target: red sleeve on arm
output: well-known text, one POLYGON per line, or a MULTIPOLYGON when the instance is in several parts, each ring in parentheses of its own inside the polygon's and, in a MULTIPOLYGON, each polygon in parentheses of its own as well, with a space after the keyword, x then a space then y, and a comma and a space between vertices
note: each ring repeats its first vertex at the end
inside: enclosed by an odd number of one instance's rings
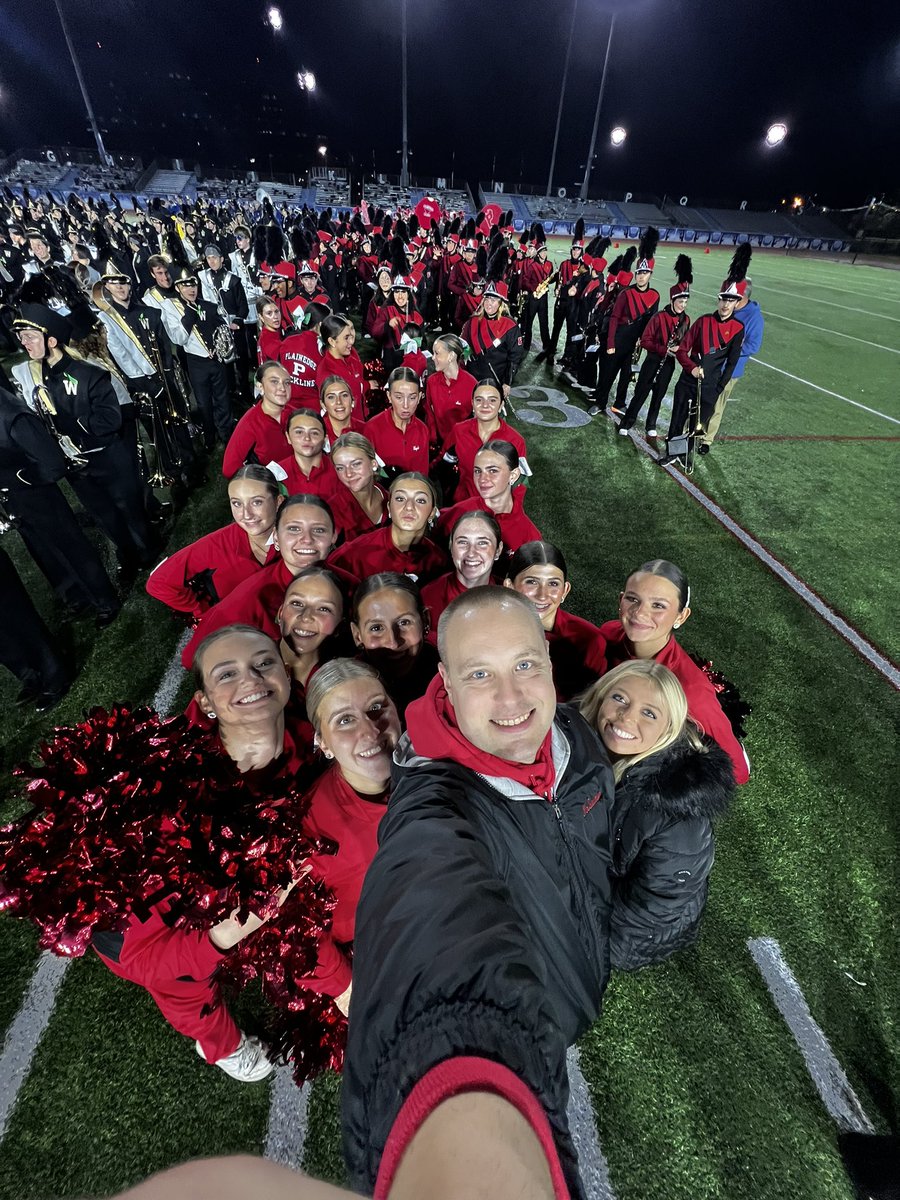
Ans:
POLYGON ((176 611, 189 613, 200 616, 204 609, 194 592, 187 586, 185 581, 193 572, 190 566, 190 553, 192 546, 183 548, 161 562, 150 574, 146 583, 146 590, 149 595, 176 611))
POLYGON ((245 464, 246 456, 254 443, 254 437, 243 417, 238 423, 233 432, 224 451, 222 470, 223 476, 228 479, 245 464))

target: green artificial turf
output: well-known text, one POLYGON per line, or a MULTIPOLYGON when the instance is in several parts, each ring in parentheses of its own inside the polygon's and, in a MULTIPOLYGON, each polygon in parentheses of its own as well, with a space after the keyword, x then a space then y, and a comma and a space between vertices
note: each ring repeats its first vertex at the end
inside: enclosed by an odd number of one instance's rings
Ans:
MULTIPOLYGON (((565 549, 573 585, 568 607, 597 622, 611 618, 628 571, 649 557, 670 557, 690 572, 693 612, 679 639, 733 679, 753 706, 746 740, 754 771, 720 828, 702 942, 659 968, 613 979, 601 1019, 583 1040, 580 1053, 618 1200, 852 1200, 836 1150, 836 1131, 746 948, 748 937, 775 937, 877 1130, 895 1129, 900 1072, 895 981, 899 978, 896 808, 891 789, 897 742, 897 696, 886 682, 605 417, 579 429, 551 429, 521 423, 534 473, 526 507, 545 535, 565 549)), ((157 1168, 192 1155, 263 1148, 269 1097, 266 1085, 243 1089, 202 1064, 191 1046, 167 1027, 146 995, 90 960, 73 963, 0 1150, 0 1199, 108 1194, 157 1168)), ((694 481, 885 651, 896 653, 889 539, 896 506, 894 442, 728 441, 750 435, 892 436, 898 426, 752 363, 723 422, 723 440, 697 466, 694 481)), ((72 647, 83 669, 72 695, 52 716, 39 719, 9 707, 17 685, 0 679, 0 730, 7 769, 56 721, 71 720, 92 703, 152 698, 181 628, 137 587, 116 624, 96 635, 91 624, 74 627, 72 647)), ((895 325, 820 305, 814 299, 900 314, 900 277, 888 272, 778 255, 757 255, 752 272, 762 306, 896 347, 895 325)), ((890 415, 899 416, 894 355, 771 318, 761 359, 890 415)), ((303 1165, 321 1178, 343 1182, 339 1140, 339 1079, 331 1074, 313 1086, 303 1165)), ((24 925, 0 922, 0 1021, 8 1027, 34 963, 35 937, 24 925)), ((169 544, 179 546, 227 519, 216 463, 208 483, 179 518, 169 544)), ((701 255, 694 251, 698 314, 724 275, 731 252, 701 255)), ((518 381, 570 392, 547 369, 527 363, 518 381)), ((18 550, 8 538, 45 614, 54 612, 46 587, 18 550)), ((667 284, 675 250, 663 249, 656 284, 667 284)))

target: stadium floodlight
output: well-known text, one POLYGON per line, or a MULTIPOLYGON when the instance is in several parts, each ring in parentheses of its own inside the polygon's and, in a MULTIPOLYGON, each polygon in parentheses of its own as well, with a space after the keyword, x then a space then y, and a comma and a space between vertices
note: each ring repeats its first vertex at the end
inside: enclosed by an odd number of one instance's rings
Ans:
POLYGON ((610 133, 610 140, 613 146, 618 147, 624 144, 627 137, 627 132, 622 126, 615 126, 610 133))
POLYGON ((315 91, 316 87, 316 77, 314 73, 310 71, 304 71, 302 74, 302 87, 309 92, 315 91))
POLYGON ((267 12, 267 21, 273 31, 280 32, 283 27, 283 17, 280 9, 275 6, 271 6, 267 12))
POLYGON ((318 147, 318 152, 320 156, 324 157, 327 153, 327 146, 323 144, 318 147))
POLYGON ((765 136, 765 142, 767 146, 774 147, 781 144, 785 139, 788 133, 787 126, 781 122, 776 122, 769 126, 765 136))

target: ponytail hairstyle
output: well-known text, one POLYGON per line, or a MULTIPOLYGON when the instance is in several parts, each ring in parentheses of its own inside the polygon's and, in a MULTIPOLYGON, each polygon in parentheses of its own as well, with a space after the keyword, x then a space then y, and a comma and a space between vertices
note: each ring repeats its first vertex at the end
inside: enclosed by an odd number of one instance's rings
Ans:
POLYGON ((319 325, 319 336, 323 350, 327 352, 329 340, 335 339, 348 325, 352 327, 352 322, 346 314, 340 313, 328 313, 319 325))
POLYGON ((390 373, 385 384, 385 389, 388 393, 393 383, 404 382, 415 383, 420 392, 421 390, 421 382, 419 377, 413 369, 408 367, 399 366, 390 373))
POLYGON ((229 479, 228 484, 245 479, 259 483, 265 487, 274 500, 281 496, 281 490, 275 477, 269 469, 258 464, 245 464, 236 471, 229 479))
POLYGON ((690 605, 690 588, 687 576, 682 569, 668 560, 656 559, 644 563, 631 572, 629 576, 639 573, 645 573, 665 579, 675 587, 678 596, 679 612, 690 605))
POLYGON ((475 457, 485 451, 489 451, 498 455, 505 461, 511 471, 520 469, 520 461, 518 452, 509 441, 501 439, 492 439, 483 445, 478 451, 475 457))
POLYGON ((512 584, 519 575, 530 567, 537 565, 552 565, 561 571, 564 581, 568 582, 567 564, 562 551, 552 544, 542 540, 535 540, 522 544, 510 558, 506 573, 506 579, 512 584))

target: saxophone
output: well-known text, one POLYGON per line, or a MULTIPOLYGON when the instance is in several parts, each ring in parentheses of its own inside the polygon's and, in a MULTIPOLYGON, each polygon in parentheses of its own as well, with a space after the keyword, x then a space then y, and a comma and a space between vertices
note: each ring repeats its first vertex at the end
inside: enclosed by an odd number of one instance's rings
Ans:
POLYGON ((534 299, 537 300, 544 296, 551 286, 557 281, 559 273, 558 270, 545 277, 533 292, 534 299))

